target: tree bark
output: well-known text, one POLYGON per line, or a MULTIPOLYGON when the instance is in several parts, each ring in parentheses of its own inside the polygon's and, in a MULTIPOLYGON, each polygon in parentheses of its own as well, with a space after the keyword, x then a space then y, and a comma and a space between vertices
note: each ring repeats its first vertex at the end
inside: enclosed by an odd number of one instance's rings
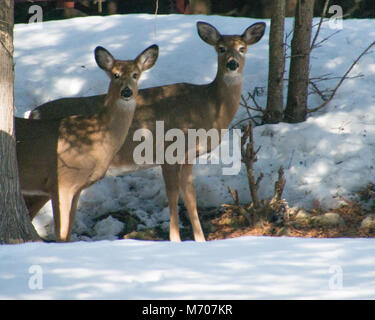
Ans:
POLYGON ((287 105, 285 111, 284 120, 291 123, 302 122, 306 120, 309 77, 310 47, 314 4, 314 0, 298 0, 296 9, 296 13, 294 25, 294 33, 292 41, 291 54, 291 62, 290 66, 287 105))
POLYGON ((281 121, 283 117, 283 81, 285 64, 284 43, 284 31, 285 9, 285 0, 274 0, 272 10, 270 35, 269 46, 269 67, 268 90, 266 111, 263 118, 263 123, 277 123, 281 121))
POLYGON ((20 190, 18 173, 16 155, 16 146, 14 136, 14 93, 13 89, 14 83, 13 50, 14 0, 0 0, 0 107, 0 243, 21 243, 27 241, 37 241, 39 238, 29 218, 25 204, 20 190))

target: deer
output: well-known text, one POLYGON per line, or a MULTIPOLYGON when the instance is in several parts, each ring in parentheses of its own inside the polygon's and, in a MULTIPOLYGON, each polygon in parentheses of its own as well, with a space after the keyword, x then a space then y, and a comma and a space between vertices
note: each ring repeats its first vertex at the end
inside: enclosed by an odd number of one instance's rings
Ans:
MULTIPOLYGON (((185 134, 188 129, 227 129, 237 113, 240 101, 242 88, 242 75, 247 49, 251 45, 255 44, 263 37, 266 25, 262 22, 255 23, 247 28, 241 35, 222 35, 215 27, 208 23, 199 21, 197 27, 199 37, 208 44, 214 47, 217 54, 217 73, 215 79, 210 83, 201 85, 186 83, 179 83, 143 89, 139 90, 134 118, 125 142, 110 164, 109 172, 116 175, 123 175, 127 173, 149 168, 154 165, 139 165, 134 163, 133 152, 139 143, 131 139, 138 128, 145 128, 155 134, 156 121, 163 121, 165 129, 177 128, 182 130, 185 134)), ((193 177, 193 164, 189 163, 171 165, 167 163, 159 164, 153 166, 161 165, 162 172, 170 213, 169 239, 176 242, 181 241, 178 222, 178 200, 181 193, 192 227, 195 241, 206 241, 199 219, 193 177)), ((103 94, 89 97, 60 99, 48 102, 31 111, 30 118, 45 119, 58 118, 68 114, 93 113, 102 102, 103 94)), ((26 200, 34 210, 38 210, 46 204, 46 199, 42 197, 36 197, 26 200)), ((204 150, 200 150, 199 155, 210 152, 216 146, 211 144, 204 150)), ((155 159, 155 151, 156 147, 154 142, 153 150, 155 159)), ((167 146, 165 143, 163 153, 167 146)))
MULTIPOLYGON (((21 190, 24 197, 33 196, 39 196, 52 201, 53 214, 55 227, 56 242, 65 242, 70 241, 78 202, 81 191, 104 177, 112 159, 124 143, 134 115, 138 90, 138 82, 143 71, 151 68, 156 62, 159 50, 157 45, 153 45, 146 49, 133 60, 116 60, 109 51, 99 45, 95 50, 95 58, 97 65, 111 78, 107 93, 97 108, 97 112, 91 115, 71 115, 58 119, 40 120, 20 118, 15 119, 16 150, 19 171, 21 190)), ((32 220, 38 211, 32 209, 28 211, 32 220)))

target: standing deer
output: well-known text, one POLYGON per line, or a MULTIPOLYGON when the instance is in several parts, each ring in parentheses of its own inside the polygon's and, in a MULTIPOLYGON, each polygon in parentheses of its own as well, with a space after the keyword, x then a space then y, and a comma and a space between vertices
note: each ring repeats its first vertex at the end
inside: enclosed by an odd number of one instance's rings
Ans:
MULTIPOLYGON (((228 128, 238 110, 242 88, 242 75, 247 47, 259 41, 263 36, 265 29, 265 23, 256 23, 246 29, 242 35, 221 35, 216 28, 206 22, 197 22, 198 33, 202 40, 215 48, 218 59, 218 68, 216 77, 211 83, 202 85, 182 83, 150 88, 140 90, 137 99, 137 105, 134 120, 129 130, 129 134, 124 144, 111 163, 111 171, 117 174, 122 174, 148 168, 151 165, 138 165, 134 162, 133 153, 139 142, 135 142, 132 137, 137 129, 142 128, 149 129, 155 137, 156 121, 163 121, 165 130, 177 128, 186 133, 188 129, 215 129, 219 130, 228 128)), ((192 175, 193 164, 161 164, 170 211, 170 241, 180 241, 178 221, 178 199, 180 190, 193 228, 194 240, 199 241, 205 241, 197 212, 196 197, 192 175)), ((47 119, 58 118, 68 114, 85 114, 94 112, 104 99, 103 95, 80 98, 69 98, 52 101, 38 107, 31 113, 31 118, 47 119)), ((41 197, 26 198, 28 205, 38 212, 48 199, 41 197)), ((210 152, 216 146, 212 145, 202 152, 210 152)), ((153 151, 155 159, 156 146, 154 141, 153 151)), ((165 144, 163 153, 169 145, 165 144)))
MULTIPOLYGON (((52 199, 56 241, 61 242, 70 240, 78 201, 81 191, 96 182, 104 176, 114 156, 123 145, 133 118, 138 92, 138 81, 142 72, 152 67, 158 58, 158 46, 154 45, 145 50, 134 60, 117 60, 105 49, 99 46, 95 50, 95 58, 99 67, 105 71, 111 80, 108 92, 97 106, 97 112, 92 115, 73 115, 55 120, 35 120, 16 118, 15 123, 15 129, 17 144, 17 155, 22 193, 25 197, 32 196, 41 196, 45 199, 52 199)), ((38 210, 29 207, 31 219, 37 214, 38 210)))

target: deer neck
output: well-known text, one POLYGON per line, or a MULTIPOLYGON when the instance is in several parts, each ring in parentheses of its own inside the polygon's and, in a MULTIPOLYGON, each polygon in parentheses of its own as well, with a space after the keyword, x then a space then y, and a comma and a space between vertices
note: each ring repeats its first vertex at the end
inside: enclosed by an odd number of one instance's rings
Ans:
POLYGON ((104 122, 112 138, 112 140, 116 142, 115 144, 121 146, 124 142, 133 119, 134 114, 136 106, 136 98, 126 101, 122 99, 114 98, 108 93, 104 101, 104 108, 99 112, 98 117, 101 119, 99 120, 104 122))
POLYGON ((217 100, 215 106, 217 108, 216 112, 217 118, 216 120, 218 129, 228 128, 237 113, 240 101, 242 89, 242 73, 238 73, 234 75, 222 72, 219 69, 217 75, 211 85, 212 85, 217 100))

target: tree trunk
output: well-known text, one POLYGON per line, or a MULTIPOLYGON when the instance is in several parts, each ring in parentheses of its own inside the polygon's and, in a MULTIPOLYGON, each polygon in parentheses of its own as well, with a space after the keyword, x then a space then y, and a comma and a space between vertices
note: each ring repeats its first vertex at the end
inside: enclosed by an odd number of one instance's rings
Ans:
POLYGON ((0 0, 0 86, 0 243, 19 243, 38 240, 39 238, 29 218, 20 190, 16 157, 16 152, 14 134, 14 100, 13 83, 14 79, 13 58, 13 46, 14 0, 0 0))
POLYGON ((285 0, 274 0, 272 10, 270 35, 269 46, 269 69, 268 88, 266 112, 263 118, 263 123, 277 123, 281 121, 283 117, 283 80, 285 64, 284 45, 283 41, 284 33, 285 7, 285 0))
POLYGON ((314 5, 314 0, 298 0, 296 9, 296 13, 294 27, 294 32, 291 50, 291 59, 288 90, 287 104, 285 112, 285 121, 293 123, 306 121, 309 77, 310 46, 312 26, 312 22, 314 5))

